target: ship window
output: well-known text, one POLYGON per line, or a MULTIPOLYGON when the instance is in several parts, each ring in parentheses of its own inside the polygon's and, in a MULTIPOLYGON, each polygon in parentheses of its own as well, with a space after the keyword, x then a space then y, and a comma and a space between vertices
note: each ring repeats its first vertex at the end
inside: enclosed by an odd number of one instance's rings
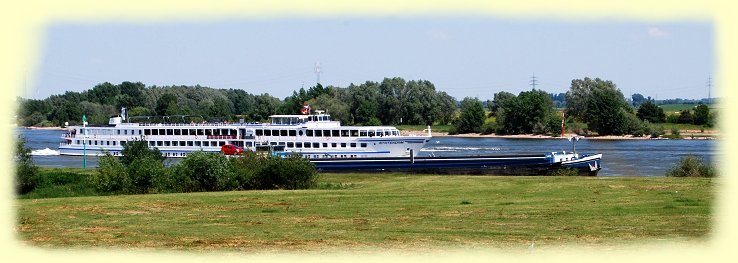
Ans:
POLYGON ((331 136, 334 137, 339 137, 339 131, 337 130, 332 130, 331 132, 331 136))
POLYGON ((174 129, 174 135, 181 135, 181 130, 179 129, 174 129))
POLYGON ((252 147, 252 142, 246 142, 245 145, 247 147, 252 147))
POLYGON ((219 144, 219 146, 221 146, 225 145, 225 141, 220 141, 219 144))
POLYGON ((367 135, 367 131, 365 130, 360 130, 359 135, 359 136, 364 137, 368 136, 367 135))
POLYGON ((366 148, 367 147, 367 143, 362 143, 359 145, 363 148, 366 148))
POLYGON ((169 141, 164 141, 164 146, 170 146, 171 144, 171 142, 169 141))
POLYGON ((389 136, 390 135, 390 131, 388 130, 384 130, 384 134, 385 136, 389 136))
POLYGON ((373 137, 375 135, 375 131, 373 130, 369 130, 368 132, 368 136, 371 137, 373 137))
POLYGON ((115 146, 117 141, 112 141, 112 145, 115 146))
POLYGON ((344 137, 349 137, 349 131, 347 130, 341 130, 341 136, 344 137))
POLYGON ((98 141, 96 139, 94 142, 94 145, 98 145, 98 141))
POLYGON ((294 148, 294 142, 287 142, 287 147, 290 148, 294 148))
POLYGON ((191 146, 189 147, 193 146, 193 142, 191 141, 187 141, 187 146, 191 146))
POLYGON ((178 141, 172 141, 172 146, 178 146, 178 141))
POLYGON ((110 141, 106 141, 106 145, 110 145, 110 141))
POLYGON ((295 148, 302 148, 302 142, 296 142, 295 144, 295 148))
POLYGON ((124 135, 127 135, 128 134, 128 130, 124 130, 124 135))
POLYGON ((359 130, 350 130, 350 136, 353 137, 357 137, 359 132, 357 131, 359 130))
POLYGON ((155 142, 153 141, 149 141, 149 145, 151 146, 155 146, 155 142))
POLYGON ((120 130, 116 130, 117 134, 120 135, 120 130))
POLYGON ((346 147, 346 143, 341 143, 341 147, 344 148, 346 147))
POLYGON ((255 134, 257 136, 263 136, 263 130, 259 129, 256 129, 255 134))
POLYGON ((197 134, 195 129, 190 129, 189 131, 189 135, 196 135, 197 134))
POLYGON ((296 136, 296 131, 294 130, 289 130, 289 136, 296 136))
POLYGON ((311 137, 313 136, 313 130, 306 130, 306 136, 311 137))
POLYGON ((323 133, 325 137, 330 137, 331 135, 331 131, 329 130, 323 130, 323 133))
POLYGON ((298 132, 299 136, 303 136, 303 131, 301 130, 299 130, 299 134, 298 132))
POLYGON ((158 141, 156 142, 157 146, 162 146, 163 144, 163 142, 162 141, 158 141))
POLYGON ((336 148, 337 147, 337 143, 332 143, 331 147, 336 148))
POLYGON ((328 146, 328 144, 327 143, 323 143, 322 146, 323 148, 327 148, 328 146))
POLYGON ((80 140, 76 140, 76 144, 80 144, 80 140))
POLYGON ((209 147, 209 141, 203 141, 202 144, 203 147, 209 147))
POLYGON ((316 130, 314 131, 315 137, 322 137, 322 130, 316 130))
POLYGON ((154 129, 152 130, 151 131, 151 135, 158 135, 159 133, 158 134, 158 129, 154 129))
POLYGON ((265 136, 271 136, 272 132, 271 134, 271 130, 264 130, 265 136))
POLYGON ((287 130, 281 130, 280 132, 280 136, 287 136, 288 133, 287 130))
POLYGON ((312 144, 313 148, 319 148, 320 147, 320 143, 314 142, 312 144))
POLYGON ((195 142, 195 146, 200 147, 201 146, 201 142, 199 141, 195 141, 194 144, 195 142))
POLYGON ((311 148, 311 144, 309 142, 305 142, 304 144, 304 148, 311 148))
POLYGON ((351 143, 350 146, 351 148, 355 148, 356 147, 356 143, 351 143))

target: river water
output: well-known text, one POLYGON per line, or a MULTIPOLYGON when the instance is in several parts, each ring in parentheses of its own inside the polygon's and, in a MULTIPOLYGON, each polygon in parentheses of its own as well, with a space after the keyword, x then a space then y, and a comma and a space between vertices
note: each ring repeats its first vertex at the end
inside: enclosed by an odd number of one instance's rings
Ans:
MULTIPOLYGON (((715 147, 717 140, 589 140, 585 139, 576 142, 576 151, 582 153, 603 153, 603 168, 600 172, 599 176, 664 176, 667 169, 671 168, 682 158, 691 154, 702 158, 708 162, 716 162, 718 154, 715 147)), ((433 155, 438 156, 492 154, 519 154, 542 153, 554 151, 572 151, 572 145, 567 139, 523 139, 489 138, 435 137, 421 151, 418 155, 433 155)), ((58 146, 64 131, 54 130, 35 130, 19 128, 15 132, 22 134, 27 139, 26 146, 32 150, 33 160, 37 165, 47 167, 83 167, 83 157, 69 156, 62 156, 58 154, 58 146)), ((87 167, 93 167, 97 166, 97 158, 93 156, 87 156, 87 167)), ((177 162, 179 159, 168 159, 167 162, 177 162)))

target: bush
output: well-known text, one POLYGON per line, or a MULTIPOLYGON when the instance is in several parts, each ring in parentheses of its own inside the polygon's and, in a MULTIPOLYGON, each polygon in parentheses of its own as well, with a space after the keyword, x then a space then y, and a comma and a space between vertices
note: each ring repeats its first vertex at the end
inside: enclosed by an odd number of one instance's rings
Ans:
POLYGON ((657 138, 665 134, 663 130, 664 130, 664 127, 660 125, 659 126, 655 126, 651 128, 651 133, 650 137, 653 138, 657 138))
POLYGON ((306 159, 296 154, 291 155, 286 158, 271 156, 262 156, 250 153, 233 161, 234 177, 240 184, 243 189, 306 189, 314 186, 317 178, 317 172, 312 164, 306 159))
POLYGON ((666 177, 716 177, 716 169, 711 165, 704 163, 703 159, 691 155, 688 156, 680 160, 678 165, 666 171, 666 177))
POLYGON ((146 156, 142 158, 133 160, 126 168, 127 175, 130 177, 131 185, 130 193, 148 193, 154 190, 154 181, 155 179, 163 176, 165 172, 165 168, 162 162, 158 158, 154 158, 151 156, 146 156))
POLYGON ((494 118, 490 118, 485 121, 485 122, 481 127, 481 134, 484 135, 490 134, 494 133, 497 128, 496 121, 495 123, 494 118))
POLYGON ((125 193, 131 189, 131 181, 122 162, 116 157, 106 151, 103 156, 100 157, 98 166, 97 173, 93 174, 91 178, 92 183, 98 191, 106 193, 125 193))
POLYGON ((19 135, 16 144, 15 154, 16 168, 15 174, 16 178, 16 192, 19 194, 24 194, 33 191, 37 187, 39 178, 38 177, 38 168, 32 161, 31 150, 25 146, 25 138, 19 135))
POLYGON ((187 190, 196 191, 208 191, 225 190, 233 187, 233 183, 228 180, 232 180, 230 163, 225 155, 218 153, 192 152, 181 162, 177 166, 176 172, 190 179, 193 184, 191 189, 187 190))
POLYGON ((142 139, 135 139, 135 140, 126 142, 122 151, 122 155, 120 159, 124 166, 128 166, 135 160, 146 158, 154 160, 154 161, 163 162, 165 158, 157 148, 149 148, 148 142, 142 139))

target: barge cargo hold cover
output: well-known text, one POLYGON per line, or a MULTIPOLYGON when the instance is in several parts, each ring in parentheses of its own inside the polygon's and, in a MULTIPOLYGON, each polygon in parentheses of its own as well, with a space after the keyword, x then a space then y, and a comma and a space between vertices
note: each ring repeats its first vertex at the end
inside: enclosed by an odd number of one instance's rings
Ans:
POLYGON ((546 154, 512 155, 449 156, 441 157, 417 157, 412 154, 408 157, 366 158, 315 158, 310 160, 319 172, 338 172, 342 173, 355 172, 395 172, 441 174, 501 175, 550 175, 560 169, 575 169, 579 175, 596 176, 598 171, 602 169, 601 162, 602 154, 585 154, 552 152, 546 154))

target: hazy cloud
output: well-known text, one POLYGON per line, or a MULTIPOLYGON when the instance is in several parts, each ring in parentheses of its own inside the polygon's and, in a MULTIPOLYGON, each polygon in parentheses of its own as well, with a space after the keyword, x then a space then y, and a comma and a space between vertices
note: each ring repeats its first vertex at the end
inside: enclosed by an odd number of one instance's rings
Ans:
POLYGON ((447 32, 441 31, 428 31, 427 34, 431 39, 438 40, 447 40, 451 37, 450 36, 447 32))
POLYGON ((649 37, 654 38, 664 38, 670 35, 669 34, 669 33, 657 27, 651 27, 648 29, 648 33, 649 37))

